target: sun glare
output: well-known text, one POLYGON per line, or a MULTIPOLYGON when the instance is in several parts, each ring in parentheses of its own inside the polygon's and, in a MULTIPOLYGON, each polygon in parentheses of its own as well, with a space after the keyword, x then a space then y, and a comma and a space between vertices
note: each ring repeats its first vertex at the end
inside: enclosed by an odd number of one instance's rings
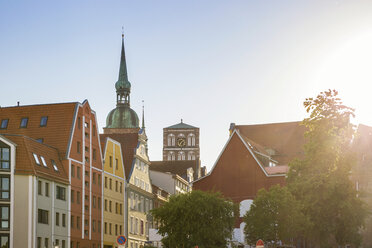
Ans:
POLYGON ((320 64, 320 69, 316 79, 317 86, 321 87, 325 90, 328 88, 338 90, 343 101, 347 105, 356 109, 356 118, 354 122, 361 123, 372 126, 372 98, 371 94, 372 90, 372 29, 370 32, 355 36, 349 40, 337 46, 325 56, 322 64, 320 64))

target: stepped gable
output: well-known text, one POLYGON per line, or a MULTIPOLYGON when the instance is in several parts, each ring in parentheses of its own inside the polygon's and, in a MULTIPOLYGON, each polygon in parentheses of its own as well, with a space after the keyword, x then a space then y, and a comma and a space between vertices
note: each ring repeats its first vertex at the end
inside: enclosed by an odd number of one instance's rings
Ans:
POLYGON ((20 135, 4 134, 2 136, 11 141, 17 145, 16 152, 16 161, 15 174, 22 175, 33 175, 54 180, 68 185, 69 181, 68 175, 64 169, 62 163, 59 158, 58 151, 57 149, 47 145, 40 143, 37 141, 28 137, 20 135), (37 164, 32 154, 37 154, 40 164, 37 164), (43 164, 40 156, 42 156, 45 160, 47 166, 46 168, 43 164), (54 161, 58 170, 59 171, 55 170, 51 160, 54 161))
POLYGON ((262 153, 269 155, 280 165, 287 165, 293 159, 297 157, 301 158, 303 155, 303 147, 305 143, 304 134, 306 130, 305 126, 301 125, 301 122, 286 122, 282 123, 261 124, 253 125, 238 125, 234 127, 237 129, 242 137, 248 142, 251 142, 256 145, 256 149, 262 153), (275 154, 270 154, 269 150, 273 150, 275 154))
POLYGON ((119 142, 121 145, 123 160, 125 170, 125 174, 128 181, 129 180, 131 171, 132 171, 132 166, 135 153, 135 149, 137 148, 139 142, 138 137, 138 133, 128 133, 124 134, 100 134, 100 140, 104 140, 108 137, 109 137, 119 142))

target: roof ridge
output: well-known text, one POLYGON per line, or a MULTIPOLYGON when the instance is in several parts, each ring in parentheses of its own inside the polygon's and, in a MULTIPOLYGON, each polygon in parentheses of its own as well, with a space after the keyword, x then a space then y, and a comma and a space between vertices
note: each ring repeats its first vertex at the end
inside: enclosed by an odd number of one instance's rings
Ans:
POLYGON ((303 121, 288 121, 286 122, 278 122, 266 123, 256 124, 242 125, 235 125, 235 127, 239 127, 240 126, 240 127, 249 126, 263 126, 274 125, 287 124, 291 124, 300 123, 303 121))
POLYGON ((71 104, 81 104, 80 102, 76 101, 72 102, 67 102, 53 103, 37 104, 22 105, 16 106, 18 105, 12 106, 8 106, 4 107, 0 106, 0 109, 11 108, 29 107, 35 106, 50 105, 54 105, 71 104))

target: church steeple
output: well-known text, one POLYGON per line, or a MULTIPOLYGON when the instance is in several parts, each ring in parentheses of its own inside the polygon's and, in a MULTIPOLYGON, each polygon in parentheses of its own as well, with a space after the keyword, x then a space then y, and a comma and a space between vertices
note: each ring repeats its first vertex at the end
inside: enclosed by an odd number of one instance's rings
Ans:
POLYGON ((124 34, 122 34, 122 39, 121 56, 119 74, 118 80, 115 85, 116 90, 117 94, 117 106, 122 105, 130 106, 130 93, 131 85, 128 79, 126 61, 124 43, 124 34))
POLYGON ((145 129, 145 125, 144 114, 144 102, 142 99, 142 129, 145 129))

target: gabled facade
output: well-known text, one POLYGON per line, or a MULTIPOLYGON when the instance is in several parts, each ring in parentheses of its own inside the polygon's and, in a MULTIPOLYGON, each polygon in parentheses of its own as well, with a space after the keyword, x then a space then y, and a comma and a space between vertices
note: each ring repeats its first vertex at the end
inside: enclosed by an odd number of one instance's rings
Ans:
POLYGON ((0 137, 1 154, 4 155, 4 149, 9 149, 7 153, 11 156, 3 156, 3 163, 9 161, 10 166, 8 170, 3 166, 1 175, 2 197, 1 211, 2 215, 1 228, 1 247, 49 247, 58 246, 68 248, 68 198, 69 194, 67 190, 69 184, 67 175, 59 158, 57 149, 48 146, 40 143, 26 136, 2 134, 0 137), (4 240, 7 228, 10 232, 7 238, 9 238, 8 245, 4 240), (7 212, 6 196, 11 196, 9 201, 10 207, 7 212), (4 175, 5 170, 9 172, 8 175, 4 175), (6 229, 4 225, 8 226, 6 229))
POLYGON ((118 235, 126 235, 125 229, 126 227, 126 223, 125 212, 126 208, 125 204, 126 200, 125 190, 126 184, 124 168, 122 151, 120 143, 110 138, 101 139, 101 144, 104 161, 103 184, 103 248, 117 248, 118 246, 116 240, 118 235))
POLYGON ((226 197, 240 204, 240 218, 236 225, 234 232, 234 239, 239 242, 244 243, 242 216, 249 210, 251 204, 259 189, 263 188, 267 189, 276 184, 285 185, 285 177, 288 170, 288 162, 296 156, 301 157, 303 153, 302 146, 304 143, 304 127, 299 125, 299 122, 290 122, 288 123, 282 123, 238 126, 232 125, 230 132, 230 136, 225 146, 221 152, 211 171, 204 177, 193 182, 193 190, 215 191, 219 191, 226 197))
MULTIPOLYGON (((10 134, 25 135, 42 143, 56 148, 64 169, 68 176, 68 181, 69 185, 66 194, 68 206, 67 218, 68 224, 68 237, 67 244, 72 248, 79 248, 91 247, 95 248, 102 247, 102 239, 100 231, 102 213, 101 204, 97 204, 97 207, 92 207, 91 201, 95 198, 99 202, 101 202, 102 196, 102 189, 101 185, 102 175, 102 163, 97 125, 95 112, 90 107, 88 101, 81 103, 75 102, 71 103, 49 104, 10 107, 0 108, 0 119, 1 123, 0 134, 10 134), (98 225, 93 228, 93 224, 98 225)), ((36 241, 31 244, 36 245, 36 241)))

